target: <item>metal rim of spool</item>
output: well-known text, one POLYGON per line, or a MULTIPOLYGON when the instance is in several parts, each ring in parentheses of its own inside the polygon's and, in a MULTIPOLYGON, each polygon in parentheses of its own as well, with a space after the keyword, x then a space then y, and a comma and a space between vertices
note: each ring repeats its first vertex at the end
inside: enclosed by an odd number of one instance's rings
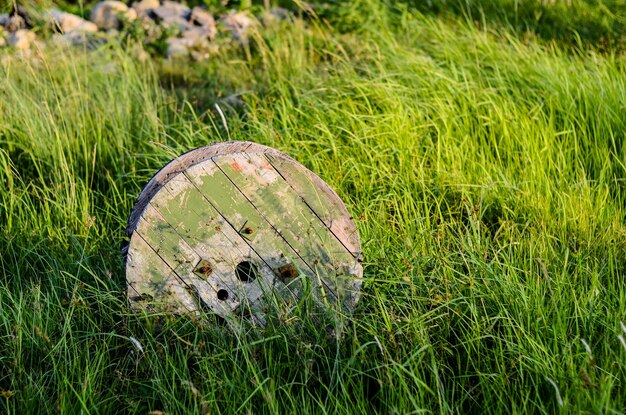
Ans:
MULTIPOLYGON (((137 301, 143 294, 137 291, 132 292, 135 281, 129 268, 129 261, 133 267, 134 243, 137 239, 139 225, 157 195, 172 187, 176 178, 181 178, 189 171, 199 168, 228 156, 264 157, 269 160, 278 161, 304 175, 319 192, 320 201, 333 206, 337 210, 334 214, 343 227, 341 236, 337 236, 337 222, 326 221, 306 201, 305 197, 298 193, 306 205, 323 223, 327 231, 337 239, 352 256, 354 263, 346 273, 353 280, 348 283, 349 289, 344 290, 341 298, 338 293, 331 303, 325 298, 324 289, 320 288, 321 296, 316 297, 319 304, 325 304, 326 308, 338 311, 344 315, 349 314, 357 304, 362 280, 361 249, 356 227, 345 206, 335 191, 318 176, 290 157, 275 149, 251 142, 222 142, 192 150, 174 159, 155 174, 140 194, 128 221, 127 234, 131 239, 127 256, 126 270, 130 300, 134 309, 146 309, 141 300, 137 301)), ((233 271, 242 284, 248 283, 249 277, 240 277, 239 272, 243 275, 251 275, 251 268, 243 272, 239 268, 255 267, 254 261, 246 259, 244 254, 238 261, 233 271)), ((212 267, 210 259, 199 255, 193 271, 196 277, 212 267)), ((217 287, 216 294, 219 301, 233 301, 233 290, 217 287)), ((289 274, 294 272, 292 267, 274 265, 268 266, 274 276, 289 274)), ((335 294, 324 278, 320 278, 317 264, 315 274, 308 273, 311 282, 317 277, 321 288, 323 282, 326 289, 335 294)), ((227 308, 207 307, 222 317, 228 314, 227 308)), ((256 321, 263 325, 263 318, 255 315, 256 321)), ((261 281, 270 278, 267 273, 262 275, 261 281)), ((202 305, 201 297, 196 290, 195 295, 202 305)), ((187 306, 188 311, 193 311, 193 307, 187 306)), ((281 177, 281 172, 272 165, 281 177)), ((298 267, 298 276, 303 271, 298 267)), ((347 269, 346 260, 342 266, 347 269)), ((240 294, 234 294, 238 301, 240 294)), ((278 232, 278 237, 285 237, 278 232)), ((336 289, 340 285, 332 285, 336 289)), ((184 283, 185 277, 180 277, 184 283)), ((293 190, 297 190, 290 184, 293 190)), ((257 255, 263 259, 263 255, 257 255)))

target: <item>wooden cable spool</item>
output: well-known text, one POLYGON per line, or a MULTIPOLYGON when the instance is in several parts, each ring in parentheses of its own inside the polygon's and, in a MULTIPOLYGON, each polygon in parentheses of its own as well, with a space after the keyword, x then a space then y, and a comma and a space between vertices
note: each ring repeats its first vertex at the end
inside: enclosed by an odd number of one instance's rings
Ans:
POLYGON ((358 300, 362 280, 361 249, 356 227, 342 201, 322 179, 288 156, 272 148, 249 142, 223 142, 191 151, 173 160, 152 178, 139 197, 129 220, 127 232, 130 238, 126 261, 127 293, 133 309, 181 314, 204 311, 214 313, 230 322, 242 319, 264 326, 269 306, 276 305, 288 310, 307 296, 320 312, 336 312, 344 316, 352 311, 358 300))

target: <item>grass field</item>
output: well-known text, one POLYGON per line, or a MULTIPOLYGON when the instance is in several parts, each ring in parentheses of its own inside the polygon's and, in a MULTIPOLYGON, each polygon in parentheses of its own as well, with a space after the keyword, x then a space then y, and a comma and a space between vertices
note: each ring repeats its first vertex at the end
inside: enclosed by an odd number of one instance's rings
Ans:
POLYGON ((46 49, 38 59, 22 59, 4 50, 0 67, 0 413, 295 413, 623 413, 626 409, 626 108, 625 3, 574 0, 550 2, 519 1, 479 2, 448 1, 383 3, 361 0, 343 6, 337 2, 319 6, 319 20, 311 16, 253 34, 249 46, 224 48, 206 64, 172 64, 156 59, 141 63, 133 58, 129 43, 111 44, 92 52, 46 49), (333 342, 302 316, 262 333, 235 333, 206 319, 147 316, 131 312, 126 300, 122 250, 126 220, 141 189, 161 166, 186 150, 222 140, 248 140, 276 147, 309 167, 335 188, 356 220, 364 250, 365 281, 362 298, 343 339, 333 342), (244 106, 229 105, 233 93, 241 97, 244 106))

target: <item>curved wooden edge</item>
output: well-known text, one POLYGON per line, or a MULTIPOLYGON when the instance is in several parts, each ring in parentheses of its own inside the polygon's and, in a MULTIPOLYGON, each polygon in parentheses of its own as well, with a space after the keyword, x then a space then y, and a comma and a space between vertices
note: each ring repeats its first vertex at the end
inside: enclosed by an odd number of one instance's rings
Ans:
MULTIPOLYGON (((277 162, 272 166, 280 173, 280 168, 292 164, 296 170, 300 170, 308 176, 316 191, 321 191, 322 198, 328 201, 337 208, 338 217, 333 217, 337 220, 324 221, 323 215, 317 215, 335 236, 354 257, 354 266, 356 275, 350 275, 356 279, 348 284, 343 305, 345 311, 353 311, 360 297, 360 292, 363 281, 363 268, 361 264, 361 246, 356 228, 356 224, 350 215, 345 205, 334 189, 315 173, 297 161, 285 154, 273 148, 251 142, 234 141, 216 143, 189 151, 171 161, 154 175, 139 195, 129 219, 126 231, 128 236, 133 236, 143 216, 155 195, 166 185, 180 175, 193 166, 207 161, 217 156, 229 155, 237 153, 256 154, 263 154, 270 163, 277 162), (344 233, 336 232, 343 229, 344 233)), ((309 205, 314 214, 321 211, 314 206, 309 205)), ((296 184, 291 188, 299 188, 296 184)), ((304 201, 305 196, 301 195, 304 201)), ((129 295, 131 294, 129 285, 129 295)))
POLYGON ((130 237, 136 228, 139 220, 148 203, 161 188, 177 175, 183 171, 196 164, 207 160, 217 155, 226 155, 240 152, 272 154, 292 161, 298 163, 295 160, 281 152, 270 147, 251 142, 243 141, 229 141, 225 142, 220 142, 195 149, 183 154, 170 162, 155 174, 144 188, 136 201, 132 212, 129 218, 126 230, 126 234, 130 237))
MULTIPOLYGON (((149 202, 162 187, 179 174, 194 165, 205 161, 217 155, 225 155, 243 152, 251 154, 262 154, 271 155, 296 164, 311 177, 312 181, 338 206, 342 207, 346 218, 352 219, 343 202, 334 189, 315 173, 307 168, 296 160, 282 152, 271 147, 248 141, 227 141, 213 144, 195 149, 183 154, 170 162, 155 174, 144 188, 138 198, 130 215, 126 230, 127 236, 131 236, 135 230, 140 219, 149 202)), ((350 220, 354 237, 349 241, 351 246, 349 250, 360 255, 361 249, 360 243, 354 222, 350 220)))

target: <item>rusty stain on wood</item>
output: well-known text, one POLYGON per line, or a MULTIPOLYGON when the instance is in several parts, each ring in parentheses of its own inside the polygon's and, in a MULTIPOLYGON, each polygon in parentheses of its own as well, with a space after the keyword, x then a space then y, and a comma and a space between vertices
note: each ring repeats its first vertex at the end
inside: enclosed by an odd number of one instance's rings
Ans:
POLYGON ((194 271, 197 275, 203 276, 205 277, 209 275, 213 272, 213 268, 210 263, 206 260, 202 258, 195 268, 194 271))
POLYGON ((334 191, 316 175, 291 158, 271 148, 248 142, 228 142, 201 148, 182 155, 157 173, 142 192, 130 217, 127 231, 131 237, 126 266, 129 300, 135 309, 195 313, 201 310, 215 313, 227 320, 250 317, 258 324, 264 324, 266 311, 271 304, 282 303, 288 309, 296 306, 308 294, 319 309, 332 308, 341 313, 349 313, 357 303, 362 277, 361 252, 356 227, 345 207, 334 191))

